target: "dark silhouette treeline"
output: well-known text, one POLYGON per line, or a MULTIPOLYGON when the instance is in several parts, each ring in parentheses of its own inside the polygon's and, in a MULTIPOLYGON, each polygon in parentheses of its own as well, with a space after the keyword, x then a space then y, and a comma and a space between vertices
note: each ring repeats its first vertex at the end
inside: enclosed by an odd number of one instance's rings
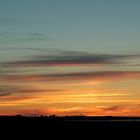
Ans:
POLYGON ((3 120, 12 120, 10 119, 17 120, 15 119, 20 120, 44 120, 48 121, 53 120, 58 121, 62 120, 60 121, 119 121, 117 122, 122 121, 122 122, 125 121, 131 122, 130 121, 136 122, 134 121, 140 122, 140 117, 136 117, 120 116, 82 116, 84 115, 76 116, 60 116, 52 115, 48 116, 38 115, 31 116, 17 115, 13 116, 3 115, 4 116, 0 116, 0 121, 3 120))
POLYGON ((36 139, 36 138, 40 140, 45 139, 63 139, 61 138, 68 139, 78 139, 82 138, 86 139, 98 137, 99 138, 103 136, 105 137, 103 138, 109 138, 114 139, 114 137, 122 138, 122 136, 132 136, 134 140, 135 135, 139 137, 140 127, 140 117, 126 117, 104 116, 65 116, 61 117, 53 115, 47 116, 27 116, 17 115, 15 116, 0 116, 0 136, 4 135, 5 139, 9 136, 13 138, 36 139), (3 134, 6 133, 5 135, 3 134))

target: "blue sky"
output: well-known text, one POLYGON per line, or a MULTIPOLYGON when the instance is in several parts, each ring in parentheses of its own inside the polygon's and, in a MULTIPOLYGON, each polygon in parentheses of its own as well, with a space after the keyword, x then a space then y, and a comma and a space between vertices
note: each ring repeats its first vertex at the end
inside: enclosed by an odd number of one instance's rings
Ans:
POLYGON ((59 48, 66 49, 79 50, 99 52, 111 52, 116 53, 125 52, 127 53, 140 51, 139 46, 140 42, 139 38, 140 34, 140 18, 139 20, 140 8, 139 10, 140 2, 137 0, 23 0, 0 0, 0 47, 34 47, 59 48))

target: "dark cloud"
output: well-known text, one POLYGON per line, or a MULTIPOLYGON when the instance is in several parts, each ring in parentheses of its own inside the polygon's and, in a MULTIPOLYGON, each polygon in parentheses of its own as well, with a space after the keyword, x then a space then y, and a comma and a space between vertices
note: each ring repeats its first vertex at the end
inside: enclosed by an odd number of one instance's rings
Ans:
POLYGON ((120 109, 121 107, 122 109, 122 106, 116 105, 117 106, 113 106, 101 108, 101 110, 110 111, 115 111, 120 109))
MULTIPOLYGON (((105 65, 122 64, 126 64, 124 60, 130 60, 134 58, 140 58, 140 54, 95 54, 87 52, 65 51, 57 51, 59 50, 52 52, 54 51, 47 52, 48 54, 44 56, 45 55, 39 55, 31 56, 31 58, 27 57, 27 60, 22 60, 10 62, 8 62, 1 64, 1 68, 3 68, 3 71, 12 69, 13 68, 17 70, 19 69, 17 68, 23 68, 28 67, 26 68, 32 67, 36 68, 40 67, 63 66, 74 66, 101 65, 105 65)), ((53 81, 82 80, 102 80, 127 79, 140 78, 140 71, 107 71, 101 70, 103 71, 80 72, 59 73, 51 74, 32 74, 16 73, 4 72, 0 74, 0 81, 15 81, 13 82, 22 81, 32 82, 39 81, 53 81)))
POLYGON ((13 93, 6 91, 0 90, 0 97, 7 96, 11 95, 13 93))
POLYGON ((40 92, 50 93, 62 91, 64 90, 54 89, 39 89, 41 90, 37 89, 21 89, 16 91, 18 93, 30 93, 28 94, 35 93, 42 93, 40 92))
POLYGON ((8 103, 9 102, 10 103, 9 101, 22 101, 23 100, 33 99, 36 98, 36 96, 31 96, 29 95, 28 96, 27 95, 25 96, 25 95, 20 96, 20 95, 4 96, 0 98, 0 101, 2 101, 3 102, 3 104, 6 104, 6 103, 4 103, 4 102, 7 102, 8 103), (8 101, 8 102, 7 101, 8 101))
POLYGON ((63 90, 57 89, 37 89, 35 88, 33 89, 25 87, 11 86, 12 87, 8 86, 2 86, 4 87, 0 87, 0 100, 2 103, 8 101, 8 102, 11 101, 16 101, 25 100, 37 98, 39 95, 39 93, 43 93, 42 92, 47 94, 50 93, 62 91, 63 90))
POLYGON ((15 93, 21 94, 20 93, 22 94, 23 93, 27 94, 25 93, 30 93, 28 94, 33 93, 38 93, 42 92, 49 93, 61 91, 64 91, 60 89, 43 89, 29 88, 25 87, 11 86, 1 86, 0 89, 0 96, 4 96, 11 95, 15 93))
POLYGON ((124 62, 124 60, 130 60, 134 58, 140 58, 140 54, 126 54, 120 55, 114 54, 95 54, 82 52, 78 52, 66 51, 65 52, 61 52, 53 54, 54 53, 51 53, 46 56, 35 56, 29 60, 24 60, 13 62, 9 62, 4 65, 15 67, 43 67, 60 66, 71 66, 88 65, 102 65, 123 64, 124 62))
POLYGON ((15 88, 10 86, 0 86, 0 97, 3 97, 12 95, 14 92, 15 88))

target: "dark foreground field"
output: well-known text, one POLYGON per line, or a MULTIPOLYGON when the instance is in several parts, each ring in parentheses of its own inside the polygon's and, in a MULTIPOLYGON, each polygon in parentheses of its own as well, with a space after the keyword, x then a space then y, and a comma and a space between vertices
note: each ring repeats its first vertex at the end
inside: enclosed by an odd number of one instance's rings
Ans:
POLYGON ((6 138, 15 139, 40 139, 38 140, 51 139, 81 139, 81 138, 88 139, 97 139, 101 138, 106 139, 110 138, 112 139, 119 138, 121 139, 122 137, 127 138, 127 136, 132 139, 140 139, 140 118, 116 117, 53 117, 55 116, 49 117, 24 117, 18 116, 12 117, 5 116, 1 117, 0 118, 0 137, 5 140, 6 138))

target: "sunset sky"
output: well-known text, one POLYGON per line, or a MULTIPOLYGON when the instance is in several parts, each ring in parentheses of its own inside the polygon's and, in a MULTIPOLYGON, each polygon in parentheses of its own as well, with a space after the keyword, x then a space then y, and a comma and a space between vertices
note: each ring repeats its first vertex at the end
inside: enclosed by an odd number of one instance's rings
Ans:
POLYGON ((67 115, 94 115, 133 116, 140 116, 140 0, 0 0, 0 115, 14 115, 18 114, 27 115, 35 115, 33 114, 48 115, 55 114, 60 116, 67 115))

